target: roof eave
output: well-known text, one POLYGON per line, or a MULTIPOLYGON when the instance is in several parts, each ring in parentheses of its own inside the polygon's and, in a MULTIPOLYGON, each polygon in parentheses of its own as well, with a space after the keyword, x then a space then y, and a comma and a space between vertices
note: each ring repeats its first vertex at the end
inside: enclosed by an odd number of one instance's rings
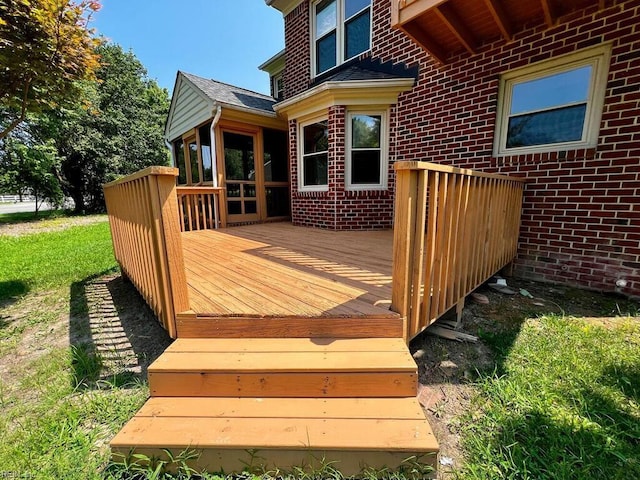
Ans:
POLYGON ((220 101, 215 102, 224 109, 228 109, 242 112, 247 113, 259 115, 271 118, 278 118, 278 114, 275 112, 269 112, 265 110, 257 109, 249 107, 244 107, 224 102, 220 101))
POLYGON ((271 57, 258 67, 259 70, 264 71, 270 74, 270 75, 274 75, 279 72, 283 70, 285 66, 285 49, 283 49, 271 57))
POLYGON ((301 3, 302 3, 302 0, 265 0, 267 5, 274 8, 278 10, 285 16, 287 15, 301 3))
POLYGON ((358 80, 342 81, 328 81, 274 105, 274 110, 279 114, 285 115, 291 119, 301 117, 314 111, 318 111, 333 105, 377 105, 386 104, 390 105, 396 103, 398 95, 413 88, 415 82, 415 78, 398 78, 396 79, 358 80))

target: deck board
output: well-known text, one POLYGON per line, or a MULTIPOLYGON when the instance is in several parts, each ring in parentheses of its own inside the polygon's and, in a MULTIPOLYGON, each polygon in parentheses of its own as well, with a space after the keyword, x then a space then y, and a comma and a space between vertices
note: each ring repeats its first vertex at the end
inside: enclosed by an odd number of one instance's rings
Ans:
POLYGON ((191 309, 199 315, 321 318, 330 317, 391 317, 395 315, 389 309, 391 295, 392 235, 391 231, 359 232, 333 232, 294 226, 289 223, 272 223, 215 230, 182 233, 185 264, 191 309))

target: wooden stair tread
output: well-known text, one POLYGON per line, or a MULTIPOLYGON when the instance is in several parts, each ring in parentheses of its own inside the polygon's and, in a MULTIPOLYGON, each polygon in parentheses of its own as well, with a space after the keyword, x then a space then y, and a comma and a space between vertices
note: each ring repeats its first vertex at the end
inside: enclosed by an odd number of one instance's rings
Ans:
POLYGON ((188 418, 211 417, 256 418, 306 418, 325 419, 330 418, 377 419, 384 415, 384 419, 424 420, 423 411, 415 397, 393 398, 264 398, 212 397, 156 397, 149 399, 136 415, 138 417, 176 417, 188 418))
POLYGON ((363 466, 397 468, 408 458, 420 458, 422 463, 435 464, 438 444, 416 398, 417 366, 401 338, 213 338, 177 339, 149 368, 149 386, 152 397, 110 443, 114 459, 122 459, 133 452, 150 457, 168 459, 186 450, 198 452, 198 458, 189 462, 193 468, 229 472, 239 471, 256 459, 267 469, 289 469, 326 460, 347 475, 357 474, 363 466))
POLYGON ((400 339, 373 339, 369 342, 361 339, 269 339, 253 338, 240 340, 228 339, 179 339, 162 354, 149 368, 149 373, 184 372, 288 372, 292 373, 301 372, 309 373, 321 371, 342 372, 415 372, 417 367, 409 352, 400 339))
POLYGON ((416 367, 410 356, 395 352, 269 352, 252 353, 244 352, 231 354, 227 352, 215 353, 208 352, 180 353, 166 352, 149 367, 149 373, 177 372, 287 372, 295 373, 300 372, 308 373, 321 371, 344 372, 382 372, 415 371, 416 367))
POLYGON ((407 419, 297 418, 272 418, 200 417, 185 421, 184 417, 141 417, 135 416, 112 440, 111 447, 117 449, 140 448, 155 448, 242 449, 340 450, 363 451, 379 450, 386 451, 428 452, 437 449, 437 442, 426 420, 407 419))
POLYGON ((407 346, 403 339, 399 338, 312 338, 247 338, 240 340, 231 338, 191 339, 178 338, 164 352, 307 352, 311 350, 326 352, 351 352, 355 351, 368 352, 407 352, 407 346))

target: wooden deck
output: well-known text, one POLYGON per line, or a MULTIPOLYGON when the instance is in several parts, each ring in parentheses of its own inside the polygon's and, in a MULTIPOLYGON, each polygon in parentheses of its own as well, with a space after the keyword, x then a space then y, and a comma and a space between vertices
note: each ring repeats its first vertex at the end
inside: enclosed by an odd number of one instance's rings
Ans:
POLYGON ((397 166, 395 232, 332 232, 277 223, 209 230, 212 220, 208 197, 187 200, 191 211, 179 206, 175 184, 176 169, 154 167, 104 186, 115 251, 120 266, 176 341, 148 370, 151 399, 111 442, 113 458, 130 458, 133 453, 167 459, 191 448, 201 455, 191 465, 211 471, 235 472, 259 458, 266 470, 297 468, 321 459, 347 474, 357 474, 363 466, 397 468, 409 457, 434 466, 438 445, 416 399, 418 371, 406 343, 451 308, 461 309, 465 296, 515 257, 524 180, 418 162, 398 162, 397 166))
POLYGON ((391 299, 392 231, 364 232, 332 232, 293 226, 289 223, 271 223, 214 230, 206 230, 183 233, 184 256, 191 309, 194 313, 211 316, 282 317, 309 318, 346 317, 395 318, 399 316, 389 310, 391 299))

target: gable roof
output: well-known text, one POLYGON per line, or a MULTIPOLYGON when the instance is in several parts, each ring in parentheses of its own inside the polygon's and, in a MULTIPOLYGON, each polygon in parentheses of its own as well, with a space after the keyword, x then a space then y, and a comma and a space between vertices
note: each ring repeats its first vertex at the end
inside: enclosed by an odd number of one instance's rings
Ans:
POLYGON ((274 113, 273 106, 276 102, 272 97, 211 79, 208 79, 184 72, 178 72, 185 77, 207 96, 211 100, 215 102, 232 106, 247 108, 273 114, 274 113))
POLYGON ((214 110, 218 105, 227 109, 244 111, 263 116, 276 118, 273 106, 276 102, 272 97, 214 80, 179 71, 177 75, 169 112, 165 126, 165 138, 170 141, 208 120, 214 116, 214 110))

